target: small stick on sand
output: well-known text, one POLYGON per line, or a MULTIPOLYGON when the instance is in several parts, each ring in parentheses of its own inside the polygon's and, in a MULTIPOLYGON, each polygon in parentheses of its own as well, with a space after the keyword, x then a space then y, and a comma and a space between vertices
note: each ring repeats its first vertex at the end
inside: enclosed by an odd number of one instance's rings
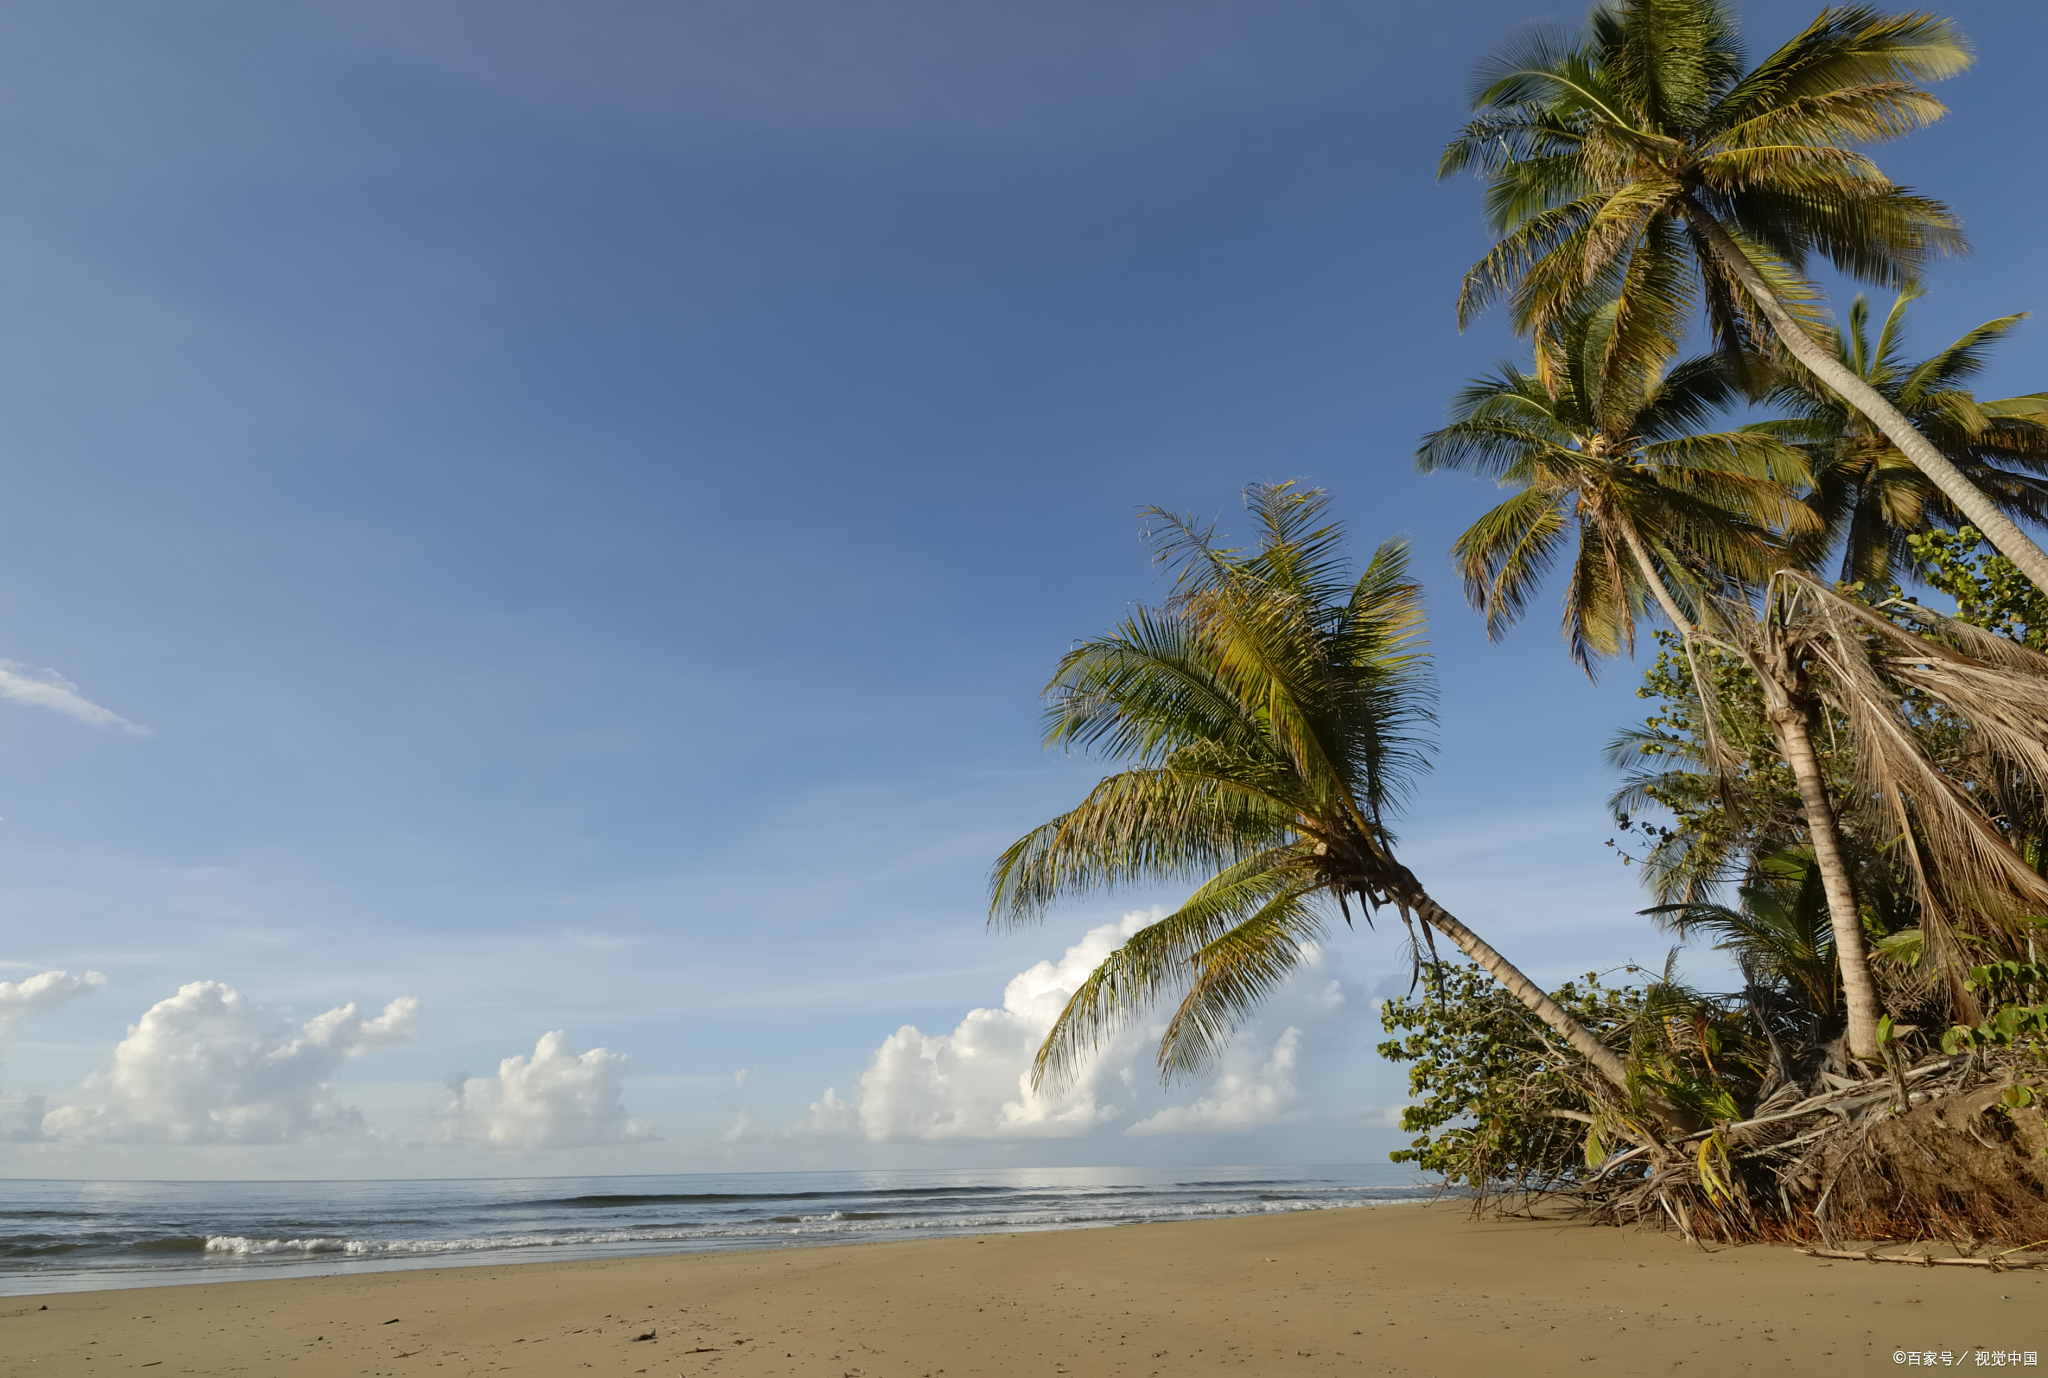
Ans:
POLYGON ((2042 1260, 2010 1261, 2001 1257, 1980 1258, 1974 1257, 1938 1257, 1904 1254, 1879 1254, 1873 1251, 1839 1250, 1801 1246, 1799 1251, 1810 1256, 1846 1260, 1910 1264, 1920 1266, 1969 1266, 1990 1268, 1997 1272, 2012 1269, 2030 1269, 2042 1266, 2042 1260))

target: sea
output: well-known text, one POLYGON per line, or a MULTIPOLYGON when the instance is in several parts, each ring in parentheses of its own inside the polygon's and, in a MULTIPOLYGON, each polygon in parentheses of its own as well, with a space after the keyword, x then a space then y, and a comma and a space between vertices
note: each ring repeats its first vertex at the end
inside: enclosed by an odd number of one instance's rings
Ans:
POLYGON ((845 1242, 1118 1225, 1335 1209, 1431 1199, 1437 1188, 1390 1164, 1295 1168, 1050 1168, 979 1171, 868 1171, 389 1181, 211 1182, 0 1180, 0 1296, 252 1278, 683 1252, 794 1247, 845 1242))

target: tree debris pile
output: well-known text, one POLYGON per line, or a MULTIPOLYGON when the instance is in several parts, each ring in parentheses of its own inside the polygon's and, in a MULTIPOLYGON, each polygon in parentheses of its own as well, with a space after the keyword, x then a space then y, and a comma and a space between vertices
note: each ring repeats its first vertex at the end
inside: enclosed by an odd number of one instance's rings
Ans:
POLYGON ((1971 1251, 1990 1245, 2021 1249, 2048 1241, 2048 1124, 2038 1108, 2044 1089, 2040 1071, 1990 1065, 1965 1056, 1932 1060, 1881 1080, 1856 1082, 1797 1100, 1790 1085, 1754 1118, 1635 1150, 1634 1172, 1598 1174, 1560 1189, 1596 1221, 1670 1223, 1691 1236, 1727 1242, 1808 1242, 1839 1250, 1851 1241, 1937 1239, 1971 1251))
POLYGON ((1910 1053, 1920 1035, 1888 1040, 1883 1063, 1858 1067, 1845 1061, 1840 1042, 1797 1049, 1740 1028, 1760 1021, 1664 981, 1610 988, 1591 976, 1557 991, 1561 1003, 1630 1052, 1635 1097, 1621 1097, 1473 970, 1439 964, 1424 970, 1420 996, 1386 1002, 1381 1014, 1388 1032, 1407 1035, 1381 1046, 1383 1056, 1410 1063, 1415 1102, 1404 1113, 1404 1127, 1421 1135, 1395 1158, 1444 1174, 1449 1184, 1472 1192, 1479 1211, 1563 1205, 1591 1222, 1670 1228, 1704 1241, 1793 1243, 1840 1251, 1873 1240, 1941 1241, 1999 1266, 2033 1266, 2032 1246, 2048 1244, 2048 1060, 2036 1042, 2001 1043, 1997 1024, 1945 1038, 1957 1051, 1910 1053), (1681 1118, 1698 1127, 1674 1132, 1681 1118))

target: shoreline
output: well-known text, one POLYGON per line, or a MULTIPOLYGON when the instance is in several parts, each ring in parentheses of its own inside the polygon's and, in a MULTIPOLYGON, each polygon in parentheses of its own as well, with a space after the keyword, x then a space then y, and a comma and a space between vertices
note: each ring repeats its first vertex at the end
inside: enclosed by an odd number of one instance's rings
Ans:
MULTIPOLYGON (((944 1226, 855 1236, 766 1237, 699 1243, 689 1247, 657 1248, 638 1242, 606 1247, 586 1244, 560 1246, 524 1245, 433 1253, 351 1256, 336 1252, 312 1255, 303 1260, 242 1264, 220 1262, 103 1269, 84 1285, 40 1287, 29 1290, 0 1290, 0 1314, 16 1301, 99 1293, 377 1276, 392 1273, 649 1261, 785 1251, 850 1248, 884 1244, 921 1244, 968 1238, 993 1239, 1017 1235, 1083 1232, 1385 1208, 1425 1208, 1433 1201, 1422 1199, 1411 1201, 1381 1201, 1276 1211, 1264 1216, 1197 1216, 1186 1219, 1087 1221, 976 1230, 944 1226)), ((0 1279, 5 1285, 49 1277, 60 1284, 80 1281, 53 1271, 0 1279)))
POLYGON ((369 1272, 36 1295, 0 1301, 0 1347, 15 1374, 107 1373, 161 1367, 168 1373, 333 1375, 484 1372, 761 1375, 1171 1374, 1207 1370, 1446 1374, 1459 1373, 1699 1373, 1759 1365, 1841 1374, 1894 1366, 1893 1352, 2048 1351, 2048 1276, 1819 1260, 1766 1245, 1705 1251, 1671 1236, 1542 1220, 1473 1220, 1462 1206, 1441 1204, 851 1244, 369 1272))
POLYGON ((1286 1170, 1206 1167, 1199 1170, 708 1174, 416 1182, 237 1184, 148 1183, 131 1189, 70 1182, 16 1191, 1 1214, 13 1231, 0 1235, 0 1297, 409 1270, 819 1246, 1266 1214, 1433 1198, 1438 1189, 1359 1164, 1286 1170))

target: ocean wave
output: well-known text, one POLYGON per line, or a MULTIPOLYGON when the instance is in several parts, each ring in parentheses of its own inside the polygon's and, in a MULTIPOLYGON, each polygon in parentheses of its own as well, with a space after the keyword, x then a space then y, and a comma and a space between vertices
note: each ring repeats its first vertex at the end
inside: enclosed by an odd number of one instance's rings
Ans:
POLYGON ((601 1248, 647 1244, 808 1238, 885 1233, 962 1233, 1009 1231, 1312 1211, 1416 1199, 1381 1189, 1373 1198, 1312 1196, 1230 1202, 1193 1202, 1092 1209, 1080 1207, 933 1216, 885 1216, 878 1213, 841 1212, 730 1223, 496 1235, 460 1238, 375 1240, 322 1236, 277 1239, 221 1234, 204 1238, 208 1254, 242 1257, 400 1257, 530 1249, 601 1248))

